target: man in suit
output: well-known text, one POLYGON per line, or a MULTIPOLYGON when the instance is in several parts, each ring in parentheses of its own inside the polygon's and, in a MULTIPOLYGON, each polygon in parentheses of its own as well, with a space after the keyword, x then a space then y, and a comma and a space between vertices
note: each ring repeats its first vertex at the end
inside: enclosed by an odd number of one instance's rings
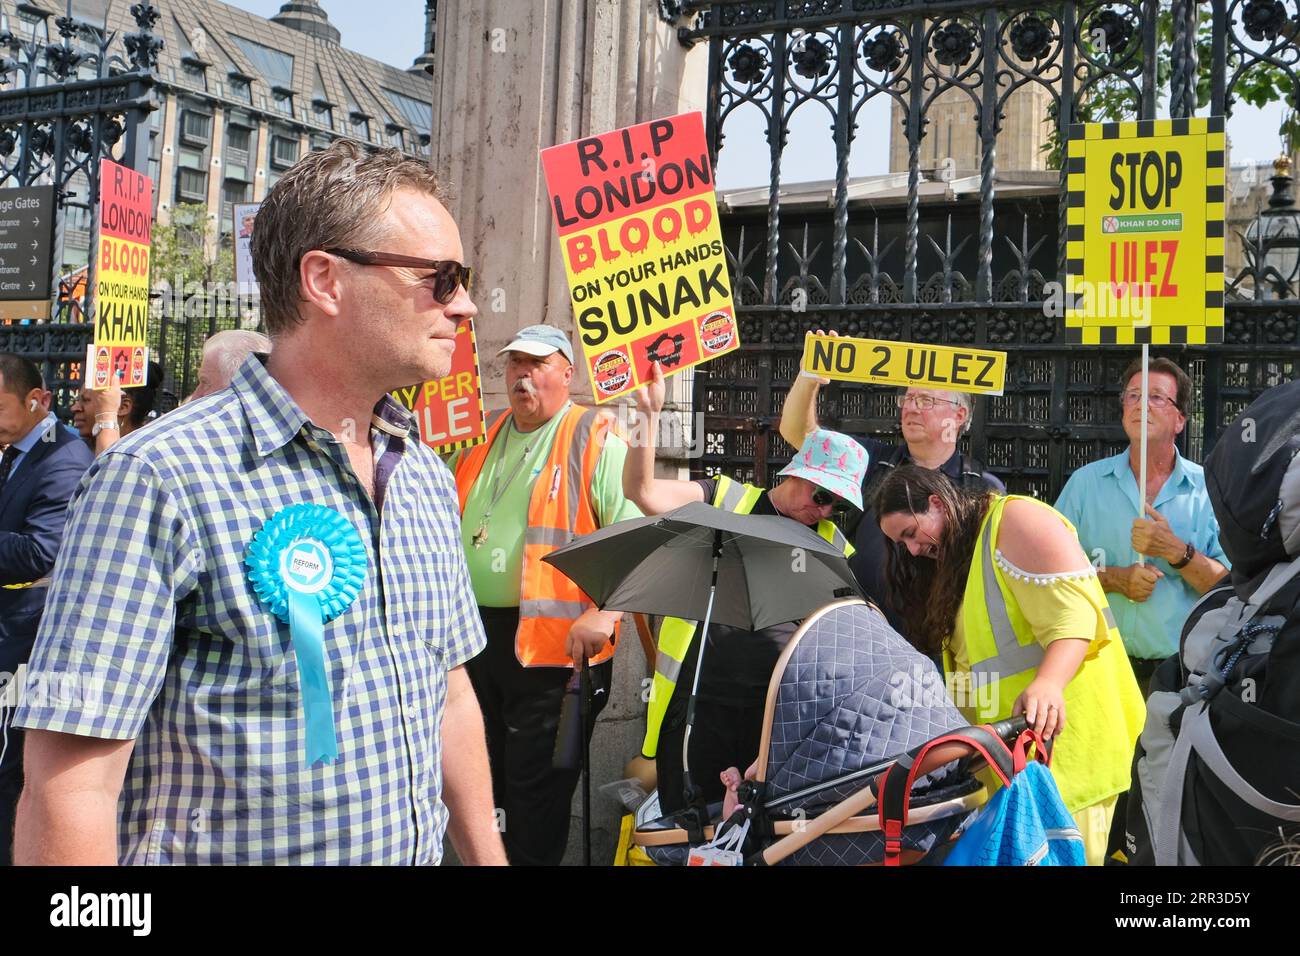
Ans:
POLYGON ((48 398, 37 366, 17 354, 0 352, 0 489, 0 681, 5 682, 0 694, 0 741, 4 741, 0 759, 0 864, 9 864, 15 810, 22 785, 22 732, 9 726, 9 717, 25 687, 35 682, 18 680, 19 667, 27 662, 41 616, 48 582, 63 536, 66 508, 81 478, 93 459, 90 450, 75 432, 60 425, 48 408, 48 398))

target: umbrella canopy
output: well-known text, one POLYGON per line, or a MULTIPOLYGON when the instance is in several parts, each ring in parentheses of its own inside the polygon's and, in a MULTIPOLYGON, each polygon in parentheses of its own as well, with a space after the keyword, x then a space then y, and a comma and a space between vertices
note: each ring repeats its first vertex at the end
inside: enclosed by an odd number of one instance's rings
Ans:
POLYGON ((839 598, 860 594, 857 583, 842 553, 813 530, 784 517, 733 514, 702 503, 692 503, 663 515, 620 522, 578 539, 543 558, 577 583, 601 609, 673 616, 696 621, 704 619, 709 597, 715 545, 721 543, 716 592, 711 621, 753 631, 805 618, 815 610, 839 598))

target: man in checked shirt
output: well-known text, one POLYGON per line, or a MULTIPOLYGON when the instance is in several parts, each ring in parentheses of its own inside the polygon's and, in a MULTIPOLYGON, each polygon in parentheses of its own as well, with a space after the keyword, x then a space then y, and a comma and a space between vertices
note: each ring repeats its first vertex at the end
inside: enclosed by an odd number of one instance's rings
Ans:
POLYGON ((341 142, 303 159, 272 190, 258 212, 253 251, 272 354, 247 358, 228 389, 200 399, 120 441, 96 460, 76 495, 29 670, 41 692, 23 694, 14 723, 27 729, 26 783, 18 811, 15 858, 18 863, 438 863, 446 832, 463 863, 502 863, 506 859, 496 829, 481 713, 463 665, 485 645, 461 550, 455 485, 389 391, 448 374, 457 322, 475 316, 461 242, 430 169, 389 149, 368 155, 357 143, 341 142), (353 601, 322 627, 327 713, 332 709, 337 760, 308 764, 303 680, 314 667, 252 586, 246 561, 254 535, 284 509, 300 504, 323 505, 354 530, 364 551, 364 577, 353 601))

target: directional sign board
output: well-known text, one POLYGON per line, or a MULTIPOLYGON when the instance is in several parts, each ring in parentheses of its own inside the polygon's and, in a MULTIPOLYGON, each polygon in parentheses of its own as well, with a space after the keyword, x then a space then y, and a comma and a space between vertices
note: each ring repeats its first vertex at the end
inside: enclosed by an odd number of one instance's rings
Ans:
POLYGON ((12 188, 0 190, 0 301, 31 301, 48 299, 51 292, 51 256, 55 215, 55 198, 53 185, 12 188))

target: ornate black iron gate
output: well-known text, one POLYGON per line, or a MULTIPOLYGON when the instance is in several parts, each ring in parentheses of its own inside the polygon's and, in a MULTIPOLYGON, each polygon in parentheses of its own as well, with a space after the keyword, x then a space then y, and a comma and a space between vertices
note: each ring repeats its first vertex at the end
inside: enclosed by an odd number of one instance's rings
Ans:
POLYGON ((41 365, 47 386, 55 392, 55 407, 65 413, 79 377, 72 372, 82 361, 93 329, 81 317, 86 316, 96 267, 92 248, 86 274, 59 282, 63 240, 71 216, 78 216, 94 236, 101 158, 112 158, 136 170, 148 170, 150 112, 154 109, 154 70, 163 41, 151 32, 161 13, 152 3, 141 2, 129 8, 139 30, 121 38, 127 57, 111 51, 117 46, 115 33, 78 20, 69 14, 55 20, 60 42, 41 43, 34 33, 24 39, 16 20, 13 32, 0 33, 0 137, 0 187, 54 184, 59 208, 53 259, 56 295, 51 303, 50 322, 0 325, 0 350, 24 353, 41 365))
MULTIPOLYGON (((1300 106, 1300 4, 1278 0, 1079 2, 962 2, 955 0, 717 0, 683 4, 695 20, 679 33, 683 43, 709 43, 708 127, 716 166, 730 117, 741 107, 758 108, 765 120, 770 178, 765 210, 724 212, 724 227, 742 331, 743 350, 697 370, 694 407, 706 415, 702 472, 738 474, 764 484, 793 452, 774 431, 787 388, 795 376, 804 332, 819 327, 877 338, 992 347, 1010 352, 1007 393, 979 403, 967 445, 1016 491, 1053 499, 1071 470, 1126 445, 1118 420, 1118 375, 1136 353, 1132 348, 1068 346, 1047 301, 1064 252, 1064 188, 1035 200, 999 198, 997 140, 1009 96, 1030 84, 1047 91, 1057 138, 1075 121, 1230 113, 1235 97, 1265 69, 1280 81, 1288 106, 1300 106), (895 214, 850 202, 849 156, 863 106, 877 97, 897 103, 907 147, 905 204, 895 214), (921 202, 927 115, 939 95, 955 89, 972 107, 978 147, 978 188, 937 210, 921 202), (834 150, 833 193, 819 211, 782 209, 781 157, 789 148, 834 150), (830 118, 830 135, 823 143, 789 142, 794 111, 822 108, 830 118)), ((1221 346, 1153 349, 1180 362, 1199 386, 1187 437, 1188 453, 1198 461, 1224 426, 1261 390, 1300 375, 1300 307, 1295 286, 1264 275, 1268 244, 1245 236, 1246 269, 1230 283, 1224 342, 1221 346)), ((885 390, 836 384, 823 390, 821 420, 845 431, 890 435, 898 415, 885 390)))

